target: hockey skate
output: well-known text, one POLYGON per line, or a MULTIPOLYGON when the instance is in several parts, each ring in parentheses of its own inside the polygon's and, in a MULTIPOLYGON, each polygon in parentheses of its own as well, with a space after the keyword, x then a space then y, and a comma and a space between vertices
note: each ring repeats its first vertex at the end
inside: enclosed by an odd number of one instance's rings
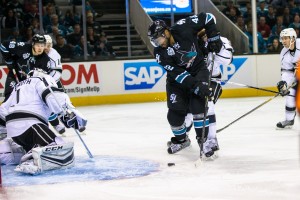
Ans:
POLYGON ((294 120, 287 120, 279 122, 278 122, 276 126, 277 126, 277 129, 291 128, 294 124, 294 120))
POLYGON ((60 134, 66 133, 65 132, 65 126, 60 124, 56 126, 54 126, 54 127, 56 131, 60 134))
POLYGON ((180 141, 179 141, 175 138, 177 137, 172 137, 171 139, 169 148, 167 150, 169 154, 173 154, 178 152, 187 147, 190 146, 191 142, 189 138, 188 137, 187 135, 185 139, 186 140, 180 141))
MULTIPOLYGON (((193 126, 193 122, 189 127, 187 127, 186 133, 187 137, 186 135, 187 139, 188 137, 189 132, 193 126)), ((170 141, 167 142, 167 147, 171 147, 170 146, 172 142, 170 141)))
MULTIPOLYGON (((217 156, 217 155, 213 149, 214 148, 216 148, 215 144, 213 147, 212 144, 213 144, 212 139, 205 139, 207 140, 203 143, 203 147, 202 154, 204 155, 203 159, 206 160, 214 160, 217 156)), ((200 148, 201 146, 201 138, 198 138, 197 141, 199 145, 200 148)))

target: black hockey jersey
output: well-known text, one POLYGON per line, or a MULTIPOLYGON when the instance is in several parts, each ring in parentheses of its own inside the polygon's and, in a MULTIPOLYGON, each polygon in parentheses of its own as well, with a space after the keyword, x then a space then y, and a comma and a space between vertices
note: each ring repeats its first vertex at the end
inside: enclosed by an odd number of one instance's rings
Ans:
MULTIPOLYGON (((217 32, 215 24, 215 18, 212 14, 208 13, 200 13, 199 15, 195 15, 179 20, 175 25, 170 28, 171 35, 173 36, 175 42, 173 46, 169 46, 168 48, 156 47, 154 50, 154 54, 157 62, 164 67, 165 70, 167 70, 167 81, 171 82, 175 82, 182 84, 186 87, 191 88, 193 87, 195 83, 199 81, 198 76, 199 73, 203 73, 204 77, 208 77, 208 72, 207 67, 204 60, 204 56, 199 46, 198 41, 197 33, 205 27, 208 38, 213 32, 217 32)), ((208 81, 203 79, 200 81, 208 81)))
MULTIPOLYGON (((18 77, 20 81, 26 79, 25 73, 27 75, 29 71, 35 68, 38 68, 43 70, 49 73, 50 69, 50 59, 46 53, 42 53, 41 55, 35 56, 33 55, 32 50, 32 46, 33 45, 22 42, 18 42, 12 41, 7 43, 1 44, 0 49, 6 64, 12 66, 16 71, 18 77)), ((11 71, 9 75, 13 75, 11 71)))

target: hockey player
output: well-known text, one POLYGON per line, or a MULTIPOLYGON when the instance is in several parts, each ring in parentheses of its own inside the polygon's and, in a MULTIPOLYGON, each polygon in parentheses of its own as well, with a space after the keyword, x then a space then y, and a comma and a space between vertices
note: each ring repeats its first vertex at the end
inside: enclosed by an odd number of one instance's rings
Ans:
MULTIPOLYGON (((227 38, 220 36, 221 40, 223 44, 220 52, 216 54, 214 60, 213 67, 211 66, 212 58, 212 53, 207 52, 207 36, 204 29, 198 33, 199 41, 199 45, 202 51, 207 58, 207 65, 209 70, 213 70, 212 75, 211 84, 218 86, 215 90, 218 94, 216 99, 210 100, 208 102, 208 107, 209 107, 207 116, 209 120, 209 126, 208 139, 212 150, 215 151, 219 150, 219 147, 216 135, 216 125, 215 104, 222 93, 222 89, 220 84, 220 80, 222 76, 220 65, 227 66, 231 64, 233 57, 233 48, 230 42, 227 38)), ((191 113, 188 113, 185 118, 185 122, 187 126, 192 123, 192 118, 190 117, 191 113)))
POLYGON ((171 139, 171 143, 168 149, 168 153, 173 154, 185 148, 190 145, 190 140, 185 133, 187 128, 184 122, 187 111, 190 110, 193 115, 194 126, 196 133, 196 138, 199 145, 203 143, 203 152, 205 156, 211 156, 212 151, 207 144, 208 122, 208 118, 204 123, 205 101, 206 96, 213 96, 214 92, 208 87, 209 72, 205 63, 203 54, 199 49, 197 38, 197 33, 205 27, 208 38, 208 50, 211 52, 219 52, 222 46, 219 33, 215 25, 216 21, 214 16, 209 13, 199 13, 201 14, 188 17, 180 20, 173 26, 169 28, 162 19, 154 21, 149 27, 148 32, 148 36, 154 48, 154 55, 158 64, 162 65, 167 72, 167 86, 166 84, 168 112, 167 117, 172 131, 174 135, 171 139), (202 131, 204 125, 205 129, 204 141, 201 141, 202 131))
POLYGON ((295 85, 296 81, 295 72, 296 68, 299 63, 300 59, 300 49, 299 51, 300 43, 300 39, 297 39, 296 31, 292 28, 287 28, 282 30, 280 34, 280 41, 284 47, 281 51, 280 55, 281 67, 281 80, 277 84, 278 89, 282 96, 286 96, 285 111, 285 120, 277 123, 277 129, 290 128, 293 126, 296 113, 295 97, 296 89, 295 85))
POLYGON ((37 68, 41 69, 47 72, 50 72, 50 59, 44 51, 46 41, 43 35, 35 34, 32 38, 32 44, 28 44, 23 42, 14 42, 16 41, 5 42, 0 45, 0 50, 9 70, 6 81, 5 86, 5 102, 14 88, 13 87, 17 82, 27 79, 27 73, 31 70, 37 68))
MULTIPOLYGON (((48 170, 71 167, 74 165, 74 158, 73 143, 69 142, 64 142, 61 138, 56 136, 48 127, 48 118, 52 112, 58 114, 66 127, 78 129, 80 127, 85 127, 87 122, 80 112, 74 108, 71 104, 68 96, 58 88, 54 79, 40 70, 35 70, 30 73, 31 77, 16 84, 12 93, 8 99, 0 107, 0 115, 6 119, 7 136, 24 149, 27 153, 21 158, 20 163, 15 170, 23 173, 36 174, 48 170)), ((0 152, 0 160, 12 161, 14 165, 17 161, 14 154, 21 151, 15 144, 11 145, 11 141, 2 141, 2 145, 10 146, 14 146, 10 152, 0 152)), ((0 148, 3 150, 10 148, 0 148)))
MULTIPOLYGON (((49 56, 50 60, 50 70, 51 70, 49 74, 51 76, 54 78, 57 84, 60 89, 64 90, 63 86, 60 79, 61 77, 62 72, 62 68, 61 57, 59 53, 53 48, 52 47, 53 44, 52 39, 49 35, 44 35, 44 36, 46 40, 45 50, 44 48, 45 53, 49 56)), ((58 116, 54 113, 50 115, 49 122, 55 129, 59 134, 63 134, 65 132, 65 128, 63 125, 59 124, 58 116)))

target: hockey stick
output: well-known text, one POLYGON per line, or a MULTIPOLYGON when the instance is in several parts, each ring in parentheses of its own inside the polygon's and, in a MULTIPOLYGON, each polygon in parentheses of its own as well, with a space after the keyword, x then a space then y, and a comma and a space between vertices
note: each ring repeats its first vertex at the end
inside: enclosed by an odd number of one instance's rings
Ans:
MULTIPOLYGON (((275 91, 262 88, 252 86, 240 83, 237 83, 229 81, 223 80, 219 80, 222 82, 230 84, 239 86, 246 87, 259 90, 268 92, 278 94, 278 93, 281 94, 280 92, 275 91)), ((288 96, 295 97, 294 95, 286 95, 288 96)))
MULTIPOLYGON (((218 129, 216 132, 218 133, 222 131, 230 126, 244 117, 248 115, 264 105, 280 95, 280 93, 277 93, 276 95, 270 98, 264 102, 254 108, 241 116, 236 119, 228 124, 222 128, 218 129)), ((288 90, 292 87, 296 85, 296 83, 292 83, 287 89, 288 90)))
MULTIPOLYGON (((46 86, 50 91, 54 98, 56 102, 63 112, 64 115, 68 114, 66 113, 68 112, 64 109, 63 108, 59 103, 59 102, 56 97, 52 89, 49 85, 46 79, 43 76, 43 81, 46 86)), ((90 151, 89 149, 80 135, 79 131, 77 129, 73 128, 74 132, 75 131, 83 145, 84 145, 85 148, 89 157, 92 158, 93 158, 93 156, 90 151)))
MULTIPOLYGON (((201 139, 199 146, 200 146, 200 159, 197 160, 195 164, 196 167, 200 164, 203 159, 203 151, 204 137, 205 133, 206 121, 208 110, 208 96, 206 96, 205 99, 205 108, 204 112, 203 123, 201 139)), ((213 69, 215 57, 215 52, 213 52, 212 55, 212 59, 210 64, 211 66, 211 68, 209 72, 208 87, 209 88, 210 88, 211 82, 211 80, 213 69)))

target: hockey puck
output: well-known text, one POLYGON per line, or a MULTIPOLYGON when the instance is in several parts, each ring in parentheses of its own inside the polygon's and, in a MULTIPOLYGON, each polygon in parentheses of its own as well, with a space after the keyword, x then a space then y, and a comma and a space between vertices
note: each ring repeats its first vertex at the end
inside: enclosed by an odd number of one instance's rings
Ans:
POLYGON ((175 166, 175 163, 168 163, 168 165, 169 167, 174 166, 175 166))

